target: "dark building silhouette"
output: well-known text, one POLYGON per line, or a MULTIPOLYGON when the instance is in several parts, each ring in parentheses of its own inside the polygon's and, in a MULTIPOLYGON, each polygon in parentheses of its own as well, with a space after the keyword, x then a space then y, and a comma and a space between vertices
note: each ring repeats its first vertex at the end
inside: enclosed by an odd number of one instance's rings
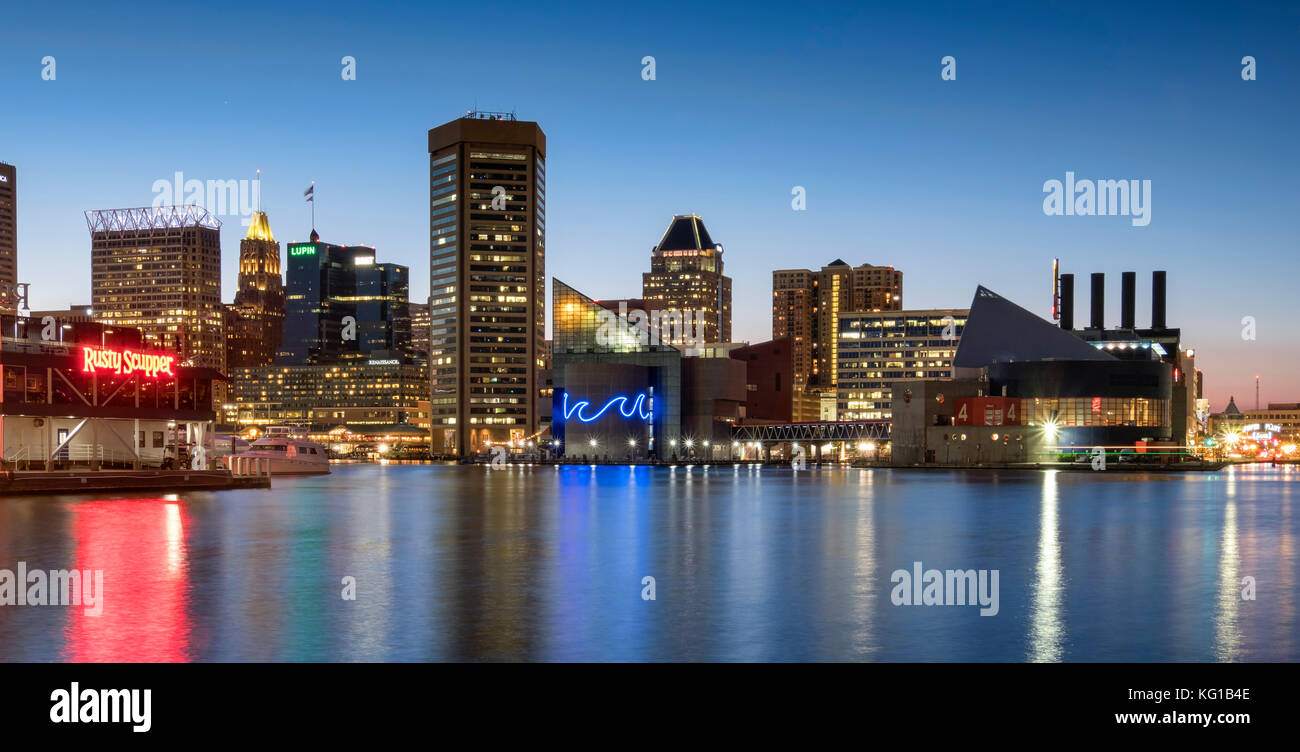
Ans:
POLYGON ((282 342, 276 357, 276 364, 325 364, 351 358, 403 359, 410 356, 410 317, 407 299, 409 289, 407 268, 399 265, 375 263, 375 248, 364 246, 341 246, 321 241, 314 230, 308 243, 289 243, 287 256, 286 303, 282 342))
POLYGON ((738 347, 729 351, 729 356, 746 364, 746 380, 745 423, 783 423, 813 421, 819 420, 819 401, 815 396, 795 388, 792 340, 788 337, 738 347))

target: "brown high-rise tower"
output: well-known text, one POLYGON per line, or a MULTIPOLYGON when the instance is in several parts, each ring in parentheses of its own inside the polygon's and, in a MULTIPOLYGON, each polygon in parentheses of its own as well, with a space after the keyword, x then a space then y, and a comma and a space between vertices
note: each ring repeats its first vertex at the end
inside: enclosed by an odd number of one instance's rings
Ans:
POLYGON ((891 266, 875 266, 868 264, 853 267, 837 259, 818 271, 802 269, 777 270, 773 272, 773 338, 791 337, 795 387, 812 391, 832 390, 835 386, 835 364, 838 356, 837 321, 839 314, 845 312, 902 310, 902 273, 891 266))
POLYGON ((0 163, 0 285, 12 286, 17 283, 17 200, 16 167, 5 163, 0 163))
POLYGON ((545 135, 536 122, 517 121, 512 114, 472 112, 427 132, 430 161, 430 323, 428 355, 431 390, 431 452, 462 455, 485 451, 490 444, 533 440, 539 431, 538 396, 543 386, 538 379, 539 361, 544 350, 545 316, 545 135))
POLYGON ((255 212, 247 234, 240 244, 238 287, 233 304, 226 307, 227 369, 268 365, 273 361, 282 341, 285 312, 285 294, 281 269, 280 248, 271 231, 267 215, 263 212, 255 212))

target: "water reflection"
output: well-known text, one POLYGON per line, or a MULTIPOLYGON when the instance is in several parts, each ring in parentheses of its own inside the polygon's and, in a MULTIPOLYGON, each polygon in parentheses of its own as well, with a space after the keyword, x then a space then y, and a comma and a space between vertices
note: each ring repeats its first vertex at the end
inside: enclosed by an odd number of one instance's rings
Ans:
POLYGON ((1236 468, 1233 468, 1226 484, 1227 496, 1223 514, 1223 524, 1220 545, 1218 602, 1214 623, 1216 659, 1221 662, 1238 661, 1241 636, 1238 627, 1238 609, 1241 602, 1242 585, 1239 575, 1240 556, 1238 549, 1236 468))
POLYGON ((159 498, 84 502, 72 506, 69 535, 76 543, 74 569, 104 571, 103 610, 98 617, 81 608, 68 609, 63 660, 79 662, 169 662, 189 660, 191 626, 187 609, 188 588, 185 534, 187 517, 179 502, 159 498))
POLYGON ((1137 660, 1299 660, 1296 594, 1300 573, 1291 492, 1300 475, 1288 468, 1237 468, 1223 473, 1151 476, 1058 472, 957 473, 733 467, 702 468, 374 466, 355 464, 324 478, 276 479, 274 490, 183 494, 176 498, 101 500, 62 497, 0 498, 0 566, 104 569, 106 604, 100 618, 67 608, 0 608, 0 660, 154 661, 487 660, 1137 660), (969 607, 904 608, 891 605, 889 573, 917 561, 940 568, 999 569, 1002 610, 990 618, 969 607), (1241 601, 1241 576, 1256 576, 1259 600, 1241 601), (357 578, 356 601, 341 598, 343 576, 357 578), (656 599, 641 598, 646 576, 656 578, 656 599))
POLYGON ((1062 658, 1065 633, 1061 612, 1064 577, 1058 516, 1059 495, 1058 484, 1058 471, 1053 470, 1043 473, 1042 492, 1038 537, 1036 573, 1030 610, 1030 645, 1028 660, 1036 662, 1059 662, 1062 658))

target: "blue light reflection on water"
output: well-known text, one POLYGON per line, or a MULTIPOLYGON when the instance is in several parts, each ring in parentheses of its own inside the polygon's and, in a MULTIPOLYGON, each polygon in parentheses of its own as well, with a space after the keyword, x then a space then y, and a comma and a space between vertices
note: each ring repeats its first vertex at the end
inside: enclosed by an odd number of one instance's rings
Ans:
POLYGON ((0 607, 0 660, 802 660, 1189 661, 1298 659, 1296 517, 1291 508, 1300 468, 1240 467, 1216 473, 1158 474, 760 469, 754 466, 700 468, 383 466, 347 464, 326 477, 275 480, 275 490, 185 494, 169 499, 12 498, 0 500, 0 568, 104 568, 105 615, 92 618, 72 607, 0 607), (893 606, 890 574, 919 560, 927 568, 999 570, 999 614, 982 618, 974 606, 893 606), (356 577, 356 601, 341 598, 344 576, 356 577), (1255 601, 1240 598, 1245 576, 1256 578, 1255 601), (656 600, 641 599, 645 576, 656 578, 656 600))

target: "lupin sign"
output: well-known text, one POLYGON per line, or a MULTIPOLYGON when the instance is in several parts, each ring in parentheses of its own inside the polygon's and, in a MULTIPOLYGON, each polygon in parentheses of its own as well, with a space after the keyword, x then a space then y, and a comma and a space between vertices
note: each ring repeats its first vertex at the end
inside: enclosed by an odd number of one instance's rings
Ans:
POLYGON ((156 378, 162 375, 173 376, 174 356, 161 354, 139 353, 128 350, 116 350, 104 348, 82 347, 83 372, 90 373, 109 371, 118 374, 131 374, 142 371, 146 377, 156 378))

